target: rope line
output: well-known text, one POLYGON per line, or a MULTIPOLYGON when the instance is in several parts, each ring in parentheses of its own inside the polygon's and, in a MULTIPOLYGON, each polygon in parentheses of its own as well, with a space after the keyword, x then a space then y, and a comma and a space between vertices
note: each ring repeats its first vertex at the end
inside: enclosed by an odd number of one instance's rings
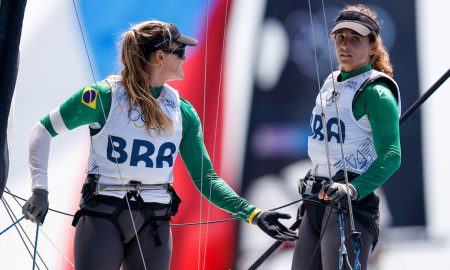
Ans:
MULTIPOLYGON (((142 249, 140 240, 138 234, 134 219, 132 213, 129 201, 128 196, 125 196, 125 199, 127 206, 130 218, 132 224, 139 250, 143 265, 145 270, 147 270, 147 268, 142 249)), ((92 77, 96 85, 97 82, 90 57, 83 31, 78 13, 78 11, 74 0, 72 0, 78 24, 81 34, 89 64, 92 77)), ((118 162, 117 157, 114 157, 115 162, 120 179, 123 187, 125 186, 118 162)), ((108 139, 112 146, 115 151, 114 146, 111 135, 108 123, 106 120, 105 125, 108 135, 108 139)), ((100 103, 104 119, 107 119, 106 115, 100 95, 99 96, 100 103)))

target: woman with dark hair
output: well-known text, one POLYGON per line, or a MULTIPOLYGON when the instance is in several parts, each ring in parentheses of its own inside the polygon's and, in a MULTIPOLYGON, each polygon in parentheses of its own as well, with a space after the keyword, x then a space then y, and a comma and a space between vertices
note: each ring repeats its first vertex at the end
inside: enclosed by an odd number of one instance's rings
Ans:
POLYGON ((76 214, 73 223, 76 228, 74 248, 75 269, 128 269, 169 269, 172 249, 172 241, 169 219, 176 214, 180 200, 173 187, 173 166, 179 151, 195 185, 208 200, 241 220, 258 225, 264 232, 278 240, 295 240, 298 236, 279 222, 278 218, 291 218, 286 214, 260 210, 239 196, 216 174, 204 145, 199 116, 190 103, 178 95, 178 91, 165 83, 169 81, 183 79, 182 63, 185 58, 186 46, 196 46, 197 40, 181 34, 175 25, 159 21, 147 21, 136 25, 123 34, 121 57, 123 68, 120 74, 109 76, 104 80, 84 88, 46 116, 33 127, 30 145, 30 162, 33 194, 23 207, 24 216, 34 222, 43 222, 48 209, 48 190, 47 167, 51 138, 82 125, 89 125, 91 142, 86 181, 83 187, 80 209, 76 214))
POLYGON ((304 203, 305 213, 299 231, 299 238, 296 242, 293 260, 292 269, 340 269, 350 262, 357 262, 351 267, 358 268, 358 260, 362 269, 366 269, 369 252, 375 245, 378 238, 379 198, 372 192, 384 183, 400 166, 401 156, 399 128, 400 94, 398 86, 392 78, 393 72, 387 52, 380 36, 380 27, 375 13, 366 6, 357 4, 344 7, 339 13, 331 32, 334 39, 339 69, 328 76, 324 83, 316 100, 311 119, 311 134, 308 139, 308 152, 312 166, 306 177, 300 181, 302 196, 306 198, 304 203), (354 248, 352 243, 361 244, 361 249, 354 248), (353 213, 354 219, 350 219, 349 213, 353 213), (351 233, 354 241, 347 238, 351 233), (339 230, 342 225, 344 230, 339 230))

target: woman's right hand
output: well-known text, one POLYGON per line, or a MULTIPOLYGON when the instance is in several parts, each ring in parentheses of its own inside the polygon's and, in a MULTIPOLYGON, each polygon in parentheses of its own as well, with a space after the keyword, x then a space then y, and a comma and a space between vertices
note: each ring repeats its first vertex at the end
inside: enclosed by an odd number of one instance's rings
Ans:
POLYGON ((48 196, 48 191, 43 189, 34 189, 32 196, 28 200, 22 207, 22 213, 25 219, 30 220, 34 223, 39 222, 40 225, 42 225, 46 216, 49 207, 48 196))

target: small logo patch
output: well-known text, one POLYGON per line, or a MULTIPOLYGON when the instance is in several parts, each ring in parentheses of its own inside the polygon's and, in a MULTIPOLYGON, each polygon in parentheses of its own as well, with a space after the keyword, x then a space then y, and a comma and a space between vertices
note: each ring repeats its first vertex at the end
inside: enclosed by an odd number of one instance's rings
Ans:
POLYGON ((388 97, 384 89, 379 87, 376 88, 376 89, 380 98, 388 98, 388 97))
POLYGON ((95 89, 90 87, 86 87, 83 91, 82 97, 81 99, 81 103, 93 109, 96 109, 96 105, 98 93, 98 90, 95 89))

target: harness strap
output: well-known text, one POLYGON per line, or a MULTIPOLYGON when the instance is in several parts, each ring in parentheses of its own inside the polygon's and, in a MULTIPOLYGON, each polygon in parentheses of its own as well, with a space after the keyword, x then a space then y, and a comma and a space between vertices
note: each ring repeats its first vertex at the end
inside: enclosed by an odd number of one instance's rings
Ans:
MULTIPOLYGON (((145 203, 142 198, 139 194, 138 191, 129 191, 126 196, 127 197, 129 202, 131 198, 134 198, 137 204, 138 209, 140 210, 144 217, 144 223, 140 230, 139 229, 138 233, 144 228, 149 225, 151 226, 153 234, 154 241, 156 246, 161 246, 162 243, 158 233, 159 227, 158 223, 157 225, 157 220, 160 218, 164 218, 164 220, 170 220, 170 219, 169 215, 170 211, 167 212, 165 216, 156 216, 154 211, 150 207, 146 207, 145 203)), ((125 199, 124 202, 126 202, 125 199)))
POLYGON ((153 233, 154 241, 156 246, 161 246, 162 243, 158 233, 159 227, 159 225, 155 222, 150 222, 150 225, 152 229, 153 233))
POLYGON ((129 185, 124 186, 110 185, 101 185, 98 183, 99 175, 92 174, 88 174, 82 189, 82 199, 81 209, 76 212, 72 224, 75 227, 81 217, 85 215, 103 218, 110 220, 116 227, 120 233, 123 241, 124 237, 119 224, 118 219, 123 210, 128 208, 128 203, 131 210, 140 211, 144 218, 144 225, 139 229, 138 233, 147 226, 151 226, 156 247, 162 245, 158 232, 159 226, 157 221, 168 221, 177 214, 181 200, 172 185, 168 184, 154 185, 144 185, 137 181, 130 181, 129 185), (171 194, 171 201, 169 205, 154 203, 146 203, 140 195, 140 190, 151 189, 156 189, 164 188, 171 194), (101 195, 97 194, 99 190, 114 190, 115 187, 128 192, 122 199, 110 196, 101 195), (84 208, 83 206, 95 207, 99 202, 113 207, 112 213, 106 213, 84 208), (155 214, 155 210, 163 209, 168 208, 167 212, 162 216, 155 214))
POLYGON ((119 225, 117 221, 117 216, 115 219, 112 214, 108 214, 100 212, 88 210, 83 208, 81 208, 75 213, 74 218, 72 222, 72 226, 75 227, 82 216, 90 216, 102 218, 106 219, 112 222, 120 234, 122 241, 124 238, 119 225))
POLYGON ((182 201, 178 194, 176 192, 173 186, 174 185, 169 185, 168 188, 168 190, 171 196, 170 209, 169 215, 171 216, 175 216, 177 214, 179 207, 179 206, 182 201))
POLYGON ((100 195, 93 196, 92 198, 86 205, 94 206, 98 203, 103 203, 114 207, 113 213, 105 213, 81 207, 75 214, 71 225, 75 227, 82 216, 90 216, 102 218, 109 220, 117 229, 120 234, 122 240, 124 240, 124 236, 118 222, 119 215, 127 207, 126 200, 126 196, 128 199, 135 198, 135 202, 129 200, 131 209, 141 211, 144 218, 144 223, 138 232, 139 233, 144 227, 151 226, 156 246, 160 246, 162 243, 158 233, 159 226, 157 221, 169 221, 171 216, 172 211, 168 210, 166 214, 162 216, 156 216, 155 212, 152 208, 152 204, 146 203, 143 201, 142 197, 137 194, 130 192, 122 199, 100 195))
POLYGON ((141 184, 140 182, 136 181, 131 181, 126 185, 106 185, 101 183, 97 183, 96 186, 96 190, 95 190, 97 194, 101 191, 135 191, 139 192, 143 190, 168 190, 169 184, 141 184))
MULTIPOLYGON (((299 193, 303 196, 308 196, 316 194, 323 188, 323 185, 330 182, 330 179, 326 177, 316 176, 312 175, 309 170, 304 178, 300 178, 298 181, 299 193)), ((335 182, 344 182, 344 171, 340 169, 331 179, 335 182)), ((348 172, 348 177, 349 181, 351 181, 360 175, 349 171, 348 172)), ((319 199, 322 203, 324 201, 319 199)))

